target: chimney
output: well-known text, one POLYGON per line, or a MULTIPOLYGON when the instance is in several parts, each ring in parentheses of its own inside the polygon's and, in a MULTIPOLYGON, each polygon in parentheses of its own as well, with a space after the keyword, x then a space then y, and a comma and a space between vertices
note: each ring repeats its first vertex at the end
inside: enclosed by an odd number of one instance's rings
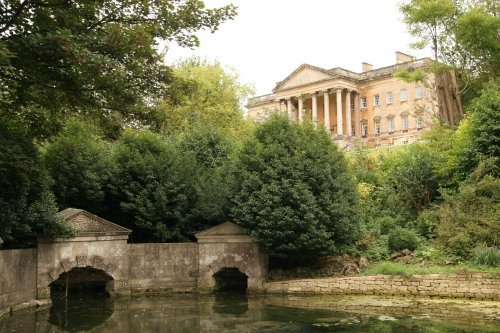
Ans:
POLYGON ((396 64, 398 64, 406 62, 413 61, 413 57, 404 53, 397 51, 395 52, 396 56, 396 64))
POLYGON ((373 65, 370 64, 365 62, 362 62, 362 71, 363 73, 369 71, 373 70, 373 65))

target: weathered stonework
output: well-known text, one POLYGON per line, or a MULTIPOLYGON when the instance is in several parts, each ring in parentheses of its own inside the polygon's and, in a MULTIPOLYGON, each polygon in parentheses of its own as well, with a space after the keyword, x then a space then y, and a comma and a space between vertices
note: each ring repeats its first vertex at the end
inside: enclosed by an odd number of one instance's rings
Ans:
POLYGON ((485 300, 500 300, 500 277, 486 273, 458 273, 447 275, 434 274, 422 275, 415 275, 409 279, 399 276, 390 276, 384 275, 328 278, 320 279, 309 279, 269 282, 263 285, 264 291, 268 293, 307 294, 343 294, 348 295, 352 294, 398 296, 424 296, 450 298, 463 298, 485 300))
POLYGON ((260 291, 262 288, 262 283, 267 279, 267 268, 268 262, 267 257, 259 248, 254 239, 247 235, 244 229, 230 222, 229 221, 199 233, 195 235, 198 241, 199 257, 199 268, 197 284, 198 290, 202 291, 211 290, 215 287, 215 281, 214 274, 223 268, 228 267, 233 267, 237 269, 248 277, 248 291, 260 291))

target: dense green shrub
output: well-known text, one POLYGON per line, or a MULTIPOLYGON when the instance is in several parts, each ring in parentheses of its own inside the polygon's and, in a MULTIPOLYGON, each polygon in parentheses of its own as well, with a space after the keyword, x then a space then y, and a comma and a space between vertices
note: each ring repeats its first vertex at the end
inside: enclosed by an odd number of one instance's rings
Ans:
POLYGON ((500 266, 500 249, 497 247, 479 247, 474 249, 473 258, 473 263, 477 265, 483 265, 487 266, 496 267, 500 266))
POLYGON ((287 117, 274 115, 268 120, 257 127, 254 136, 245 142, 239 155, 235 171, 236 187, 232 212, 235 222, 246 228, 258 241, 260 245, 274 255, 289 256, 304 256, 336 254, 342 247, 353 243, 357 236, 359 213, 356 188, 344 157, 323 129, 315 129, 312 123, 292 124, 287 117))
POLYGON ((49 185, 49 178, 43 166, 37 148, 30 137, 18 124, 6 119, 0 113, 0 237, 6 242, 3 246, 7 248, 28 247, 36 244, 36 240, 38 235, 55 236, 71 235, 71 231, 61 221, 57 214, 57 206, 49 185))
POLYGON ((131 236, 133 241, 139 242, 150 241, 181 241, 186 239, 191 230, 190 221, 190 214, 196 195, 194 186, 196 171, 196 162, 192 154, 180 155, 172 144, 159 135, 146 130, 136 131, 126 131, 114 147, 112 159, 114 166, 110 184, 111 190, 109 203, 112 209, 113 220, 135 230, 131 236))
POLYGON ((113 165, 110 158, 111 148, 109 144, 102 140, 94 133, 92 128, 81 121, 72 118, 62 131, 53 141, 46 145, 43 157, 44 163, 53 181, 52 188, 59 206, 61 210, 70 207, 84 209, 98 215, 106 214, 106 198, 107 186, 109 182, 113 165))
POLYGON ((390 255, 388 247, 388 235, 382 235, 374 240, 371 244, 369 244, 366 250, 362 252, 362 255, 366 257, 372 261, 377 261, 384 260, 388 259, 390 255))
POLYGON ((412 230, 404 228, 396 228, 391 232, 389 233, 388 240, 388 249, 391 251, 399 251, 404 249, 413 250, 417 248, 419 243, 416 234, 412 230))
POLYGON ((439 207, 439 212, 440 222, 436 229, 436 242, 446 251, 451 254, 467 259, 471 257, 473 249, 478 246, 498 247, 498 236, 500 233, 499 213, 500 209, 500 179, 492 177, 485 169, 486 175, 481 176, 478 171, 484 169, 484 165, 488 164, 488 160, 481 163, 468 180, 462 183, 457 191, 443 191, 443 202, 439 207))
POLYGON ((436 229, 439 223, 439 210, 435 208, 430 208, 421 212, 417 219, 411 223, 412 226, 419 234, 427 239, 431 239, 435 237, 436 233, 436 229))

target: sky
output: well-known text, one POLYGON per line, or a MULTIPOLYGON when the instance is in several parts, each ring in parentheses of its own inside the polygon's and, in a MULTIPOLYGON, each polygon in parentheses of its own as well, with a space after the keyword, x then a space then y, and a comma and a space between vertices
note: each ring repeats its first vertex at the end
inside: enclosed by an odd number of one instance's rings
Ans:
POLYGON ((233 68, 240 77, 240 82, 254 86, 257 96, 271 93, 277 82, 282 80, 302 64, 306 63, 328 69, 339 67, 356 72, 361 72, 361 62, 367 62, 377 68, 395 64, 395 52, 399 51, 419 57, 430 56, 430 51, 415 51, 408 46, 413 40, 407 32, 398 9, 399 0, 215 0, 205 0, 206 7, 216 7, 231 3, 238 5, 238 14, 235 19, 222 24, 214 34, 203 31, 199 33, 200 47, 194 49, 182 48, 174 43, 170 43, 166 57, 166 63, 173 64, 181 58, 196 56, 212 61, 217 60, 223 65, 233 68))

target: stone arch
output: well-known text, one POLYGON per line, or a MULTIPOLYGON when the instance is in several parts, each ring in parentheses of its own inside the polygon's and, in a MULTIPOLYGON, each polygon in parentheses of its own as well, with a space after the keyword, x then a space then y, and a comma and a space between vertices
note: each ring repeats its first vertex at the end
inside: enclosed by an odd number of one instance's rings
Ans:
POLYGON ((218 292, 246 292, 248 288, 248 274, 243 273, 241 270, 235 267, 231 267, 225 266, 220 269, 215 273, 213 275, 215 286, 214 290, 218 292))
POLYGON ((80 267, 83 268, 87 267, 101 270, 112 278, 111 282, 106 288, 111 295, 114 292, 116 287, 116 283, 120 281, 120 277, 117 271, 117 265, 114 263, 107 260, 101 256, 97 255, 89 256, 77 256, 72 259, 67 258, 56 261, 55 267, 50 268, 43 272, 39 272, 38 290, 38 298, 50 298, 50 284, 59 278, 61 274, 70 272, 74 268, 80 267))

